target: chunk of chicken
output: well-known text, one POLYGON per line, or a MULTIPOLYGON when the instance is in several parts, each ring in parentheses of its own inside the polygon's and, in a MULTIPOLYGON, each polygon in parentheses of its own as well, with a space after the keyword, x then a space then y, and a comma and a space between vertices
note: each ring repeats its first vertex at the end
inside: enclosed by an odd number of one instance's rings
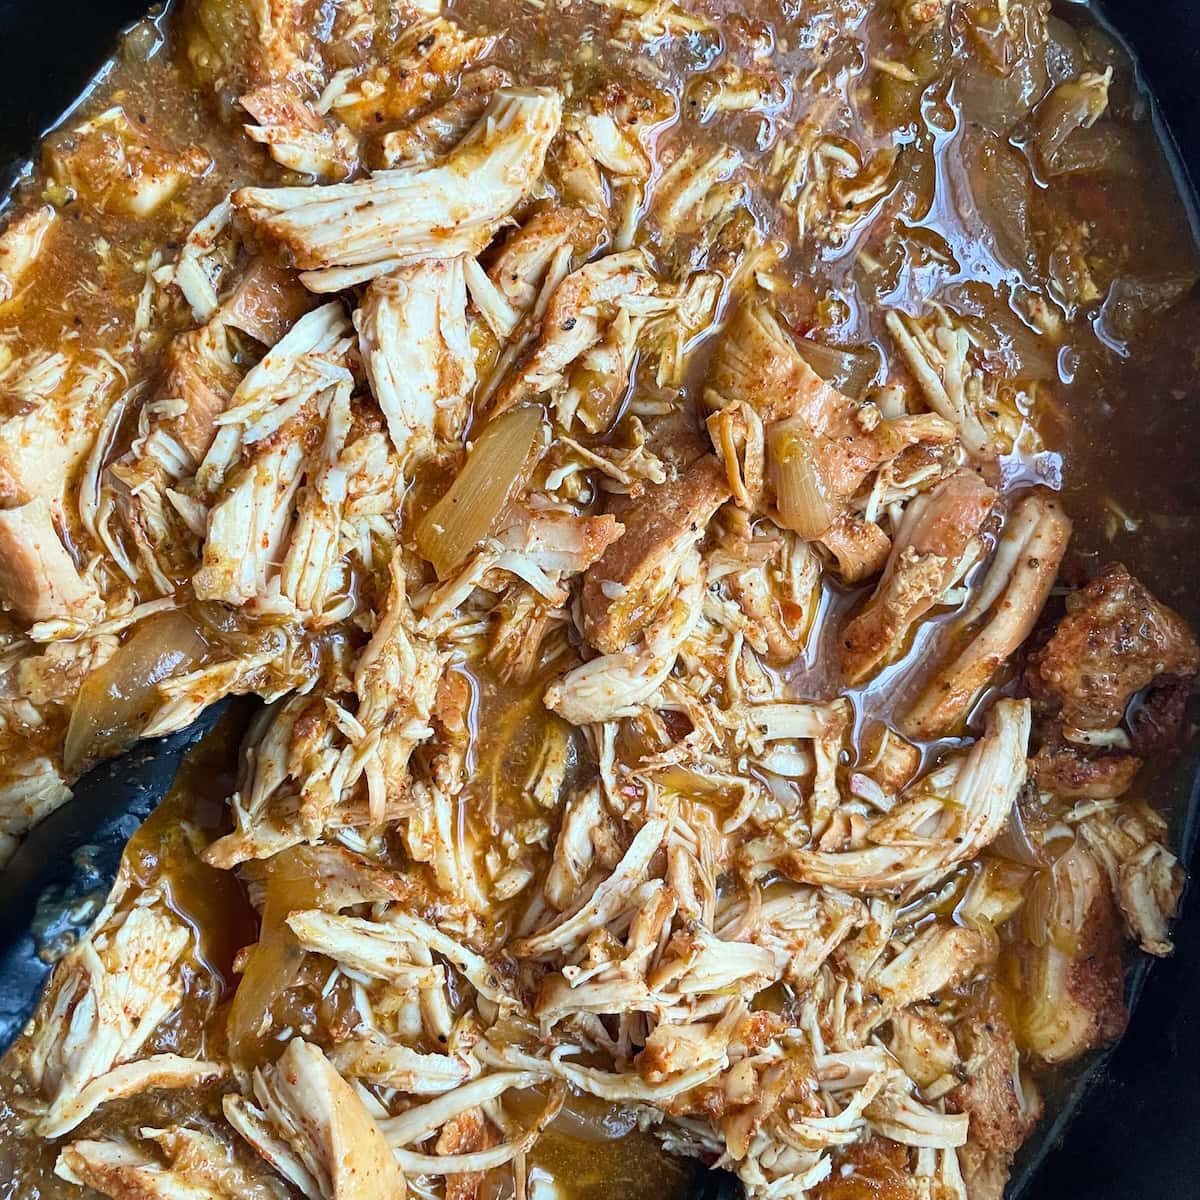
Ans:
POLYGON ((1024 1046, 1048 1063, 1063 1063, 1115 1039, 1123 1030, 1126 1018, 1123 994, 1123 971, 1117 922, 1101 870, 1092 856, 1077 840, 1037 883, 1049 893, 1051 903, 1045 907, 1050 927, 1037 932, 1042 944, 1032 947, 1024 961, 1019 1033, 1024 1046))
POLYGON ((256 123, 243 126, 252 140, 266 146, 272 158, 284 168, 322 180, 338 181, 352 174, 357 164, 358 144, 352 133, 341 123, 332 123, 320 116, 292 82, 285 81, 266 85, 241 97, 240 103, 256 123))
POLYGON ((1194 676, 1200 668, 1200 648, 1191 629, 1179 615, 1155 599, 1122 565, 1111 565, 1093 581, 1067 599, 1067 612, 1044 648, 1037 652, 1031 664, 1051 697, 1060 702, 1063 726, 1081 730, 1107 730, 1120 724, 1132 695, 1164 676, 1194 676))
MULTIPOLYGON (((439 1156, 469 1156, 486 1150, 493 1144, 495 1137, 491 1126, 480 1107, 474 1107, 451 1118, 442 1128, 434 1145, 434 1151, 439 1156)), ((447 1175, 443 1200, 476 1200, 486 1175, 485 1170, 447 1175)))
POLYGON ((563 128, 555 139, 547 153, 546 176, 558 196, 565 202, 590 214, 605 226, 609 223, 610 197, 599 166, 584 144, 578 132, 563 128))
POLYGON ((301 483, 304 455, 301 446, 285 442, 270 447, 233 478, 227 494, 209 511, 202 566, 193 579, 197 598, 238 606, 266 594, 273 565, 283 559, 283 548, 291 520, 292 504, 301 483))
POLYGON ((520 507, 511 514, 503 528, 472 557, 460 573, 439 587, 424 607, 423 616, 428 623, 448 618, 478 585, 494 592, 506 589, 506 575, 522 582, 548 605, 563 606, 569 598, 566 580, 587 570, 622 534, 623 528, 610 514, 598 517, 578 517, 566 512, 532 512, 520 507))
POLYGON ((807 544, 791 531, 754 529, 741 508, 725 507, 721 517, 720 550, 711 560, 714 580, 719 578, 745 618, 737 625, 755 651, 773 665, 783 665, 798 659, 819 597, 820 561, 807 544))
POLYGON ((857 1031, 862 1038, 892 1016, 905 1010, 965 981, 985 958, 985 944, 980 934, 973 930, 945 923, 935 922, 926 927, 889 961, 872 969, 865 982, 867 998, 862 1011, 856 1018, 857 1031))
POLYGON ((752 71, 745 70, 728 61, 716 69, 697 75, 689 84, 685 94, 685 102, 701 123, 706 124, 723 112, 749 112, 767 113, 780 108, 786 103, 788 91, 776 73, 769 69, 752 71))
POLYGON ((94 584, 80 573, 57 533, 50 503, 42 497, 18 508, 0 510, 0 606, 12 612, 20 620, 27 623, 54 618, 87 618, 99 613, 100 600, 94 584))
POLYGON ((199 1130, 178 1126, 167 1129, 141 1129, 142 1136, 157 1143, 163 1161, 139 1146, 115 1140, 84 1139, 66 1145, 55 1164, 55 1173, 64 1180, 96 1191, 115 1200, 284 1200, 284 1187, 274 1179, 247 1169, 224 1142, 199 1130))
POLYGON ((724 472, 714 457, 705 454, 695 460, 675 478, 647 486, 638 498, 618 510, 625 532, 586 573, 581 594, 584 634, 590 644, 602 653, 615 654, 626 648, 646 627, 679 575, 680 565, 703 537, 711 517, 731 495, 724 472))
POLYGON ((468 36, 458 24, 437 12, 430 19, 414 21, 405 28, 387 55, 386 64, 351 81, 331 101, 333 111, 356 132, 365 133, 408 121, 426 106, 440 99, 458 94, 456 87, 460 73, 485 58, 497 40, 495 35, 468 36))
POLYGON ((590 157, 615 180, 644 180, 651 173, 651 145, 654 132, 676 115, 677 102, 667 89, 628 78, 621 80, 610 78, 582 98, 581 110, 571 112, 564 124, 578 135, 590 157))
POLYGON ((891 1018, 891 1034, 889 1049, 902 1065, 909 1076, 921 1088, 926 1089, 945 1077, 959 1065, 959 1057, 953 1036, 947 1026, 932 1015, 922 1014, 919 1005, 896 1012, 891 1018))
POLYGON ((455 92, 451 97, 401 128, 384 134, 380 147, 381 162, 373 164, 389 169, 429 162, 449 152, 469 131, 485 112, 494 92, 512 82, 508 73, 497 67, 486 66, 464 73, 455 92))
MULTIPOLYGON (((0 773, 0 869, 17 847, 19 838, 43 818, 69 800, 72 794, 59 766, 45 756, 36 756, 17 763, 6 764, 6 769, 0 773)), ((26 686, 25 690, 28 695, 32 690, 26 686)))
POLYGON ((593 831, 602 828, 604 814, 601 789, 597 784, 570 795, 563 808, 561 824, 554 846, 553 860, 543 885, 543 893, 547 902, 560 912, 570 906, 589 873, 595 858, 593 831))
POLYGON ((106 1101, 149 1088, 200 1085, 221 1076, 222 1067, 165 1053, 140 1059, 143 1047, 164 1019, 180 1005, 184 987, 177 965, 190 940, 190 932, 158 905, 135 907, 82 943, 57 967, 23 1053, 23 1069, 32 1086, 49 1102, 36 1127, 41 1137, 54 1138, 69 1132, 106 1101))
POLYGON ((608 323, 615 319, 623 299, 645 295, 655 288, 655 280, 640 249, 605 256, 568 275, 551 295, 535 342, 494 394, 494 411, 499 412, 545 392, 553 393, 564 384, 569 368, 599 342, 608 323))
POLYGON ((1000 425, 1003 415, 994 397, 987 395, 983 373, 968 360, 973 344, 967 330, 955 324, 945 311, 924 325, 893 310, 887 314, 886 325, 929 407, 955 426, 967 451, 976 460, 992 459, 1013 440, 1000 425))
POLYGON ((466 423, 471 393, 475 383, 475 363, 468 332, 466 315, 467 293, 462 259, 430 260, 373 280, 355 317, 361 354, 375 398, 386 419, 391 440, 403 464, 410 467, 429 457, 438 445, 460 438, 466 423))
POLYGON ((224 320, 215 320, 196 329, 177 335, 168 346, 164 359, 164 373, 158 388, 158 398, 178 402, 183 410, 170 416, 164 422, 164 429, 184 451, 193 464, 199 463, 207 451, 216 432, 216 419, 226 408, 243 374, 231 355, 224 320))
POLYGON ((48 204, 19 215, 8 223, 0 237, 0 305, 12 299, 29 269, 37 260, 45 247, 48 237, 56 222, 58 212, 48 204))
POLYGON ((560 247, 569 244, 576 255, 583 255, 596 248, 601 232, 600 221, 583 210, 567 204, 539 211, 507 236, 488 267, 487 276, 518 315, 531 311, 546 272, 560 247))
POLYGON ((1034 1084, 1022 1075, 1019 1050, 1011 1027, 994 995, 989 992, 977 1011, 973 1010, 955 1027, 960 1046, 962 1083, 948 1094, 947 1103, 955 1110, 969 1114, 969 1141, 958 1152, 970 1200, 1001 1200, 1014 1154, 1040 1119, 1043 1105, 1034 1084))
POLYGON ((318 623, 324 623, 328 602, 347 587, 346 573, 339 568, 342 552, 342 525, 346 512, 348 492, 358 465, 353 450, 346 445, 352 421, 348 389, 341 389, 330 405, 323 442, 319 452, 309 456, 306 479, 296 501, 296 515, 279 575, 279 594, 292 603, 299 614, 318 623))
POLYGON ((22 505, 38 497, 61 501, 75 472, 81 468, 92 447, 97 429, 118 399, 120 375, 106 359, 69 364, 63 355, 50 355, 38 362, 19 358, 0 378, 0 403, 10 398, 4 394, 12 387, 13 412, 0 418, 0 505, 7 507, 22 505))
POLYGON ((1142 806, 1123 805, 1117 808, 1101 811, 1079 823, 1079 832, 1091 853, 1106 870, 1111 892, 1119 907, 1131 934, 1147 953, 1162 956, 1171 953, 1172 945, 1168 927, 1178 908, 1185 880, 1183 867, 1166 846, 1166 826, 1161 816, 1142 806))
POLYGON ((354 971, 373 979, 384 980, 403 989, 427 989, 443 985, 444 973, 442 967, 414 962, 403 934, 382 923, 314 910, 292 912, 287 918, 287 924, 303 948, 326 956, 354 971))
POLYGON ((767 304, 756 302, 741 306, 725 331, 705 382, 710 405, 718 408, 731 400, 749 404, 767 425, 789 418, 801 418, 821 443, 822 468, 834 496, 850 497, 869 471, 899 454, 906 446, 925 441, 944 445, 954 441, 954 427, 940 418, 927 415, 886 420, 871 406, 862 406, 833 387, 808 364, 767 304))
POLYGON ((745 187, 731 178, 742 164, 742 155, 737 149, 726 145, 717 146, 706 158, 695 146, 688 145, 660 175, 654 187, 649 215, 665 248, 670 249, 680 239, 700 232, 708 223, 706 232, 714 234, 722 223, 719 218, 744 201, 745 187))
POLYGON ((554 917, 540 929, 514 942, 513 952, 523 957, 552 957, 559 953, 569 953, 592 933, 606 925, 634 901, 631 894, 634 886, 645 878, 651 862, 668 831, 668 823, 660 818, 646 822, 638 831, 617 864, 607 876, 597 879, 589 895, 578 897, 570 910, 554 917))
POLYGON ((435 1095, 449 1092, 466 1082, 470 1074, 470 1067, 466 1059, 458 1055, 420 1053, 404 1045, 391 1042, 379 1034, 352 1038, 335 1046, 330 1055, 331 1061, 341 1074, 380 1084, 413 1095, 435 1095))
POLYGON ((253 1101, 234 1093, 224 1098, 225 1118, 242 1137, 308 1200, 403 1200, 406 1190, 404 1177, 378 1126, 353 1088, 345 1081, 316 1046, 295 1037, 275 1064, 254 1070, 253 1101))
POLYGON ((366 733, 357 755, 367 776, 372 814, 382 817, 387 796, 402 788, 412 749, 431 733, 429 723, 445 658, 436 647, 415 633, 415 621, 407 601, 402 563, 398 554, 392 564, 392 579, 385 611, 355 670, 354 683, 359 702, 356 717, 366 733))
POLYGON ((844 628, 839 647, 844 678, 852 685, 861 682, 895 651, 915 622, 940 600, 960 573, 965 554, 974 541, 995 500, 995 494, 974 472, 962 471, 948 478, 927 494, 910 501, 896 533, 888 565, 873 595, 844 628))
POLYGON ((407 599, 402 552, 396 551, 391 564, 391 583, 376 629, 354 666, 353 691, 358 703, 354 714, 297 696, 278 710, 260 731, 247 796, 234 798, 238 829, 212 845, 206 860, 226 868, 251 857, 266 857, 300 842, 316 842, 329 828, 376 826, 399 815, 398 806, 409 790, 409 759, 415 747, 433 734, 431 719, 446 655, 416 631, 416 621, 407 599), (365 797, 359 786, 365 778, 365 797))
POLYGON ((936 738, 949 732, 962 721, 980 691, 1029 635, 1053 585, 1070 536, 1071 524, 1056 500, 1040 492, 1031 493, 1017 503, 1008 520, 986 577, 961 619, 964 628, 986 614, 986 622, 952 661, 940 669, 900 722, 902 730, 915 738, 936 738))
POLYGON ((425 167, 378 173, 363 181, 310 188, 244 188, 234 194, 234 204, 260 235, 278 243, 294 264, 304 270, 304 284, 314 291, 336 291, 427 257, 448 258, 479 253, 540 176, 547 148, 561 119, 561 98, 549 89, 504 88, 497 91, 480 121, 443 161, 425 167))
POLYGON ((344 403, 353 379, 344 359, 349 349, 348 324, 340 304, 332 303, 307 314, 240 383, 228 409, 218 418, 220 429, 198 471, 196 481, 216 495, 207 515, 202 565, 192 581, 198 597, 238 606, 267 598, 274 585, 284 545, 293 523, 293 501, 302 481, 306 458, 300 428, 325 425, 344 403), (275 436, 282 430, 292 436, 275 436))
POLYGON ((297 321, 314 306, 314 301, 301 285, 294 274, 260 259, 254 259, 222 302, 216 313, 227 327, 240 330, 264 346, 271 347, 277 344, 297 321))
POLYGON ((765 303, 757 302, 740 305, 728 323, 713 358, 705 385, 713 395, 709 404, 718 408, 722 401, 740 400, 749 404, 766 424, 795 414, 802 405, 808 411, 822 404, 827 385, 804 360, 772 309, 765 303))
POLYGON ((1131 754, 1115 753, 1089 753, 1086 747, 1074 747, 1057 736, 1052 742, 1045 740, 1030 763, 1030 776, 1039 789, 1066 800, 1086 799, 1099 800, 1117 799, 1128 791, 1143 764, 1143 760, 1131 754))
MULTIPOLYGON (((751 408, 763 426, 762 439, 767 451, 767 473, 774 485, 778 507, 777 521, 812 538, 828 538, 829 547, 855 580, 880 557, 872 553, 884 536, 848 512, 848 503, 871 473, 915 444, 948 445, 955 441, 954 427, 934 413, 885 420, 874 406, 863 406, 837 391, 810 367, 768 306, 760 302, 741 306, 727 328, 710 367, 705 398, 720 414, 734 405, 751 408), (789 499, 797 469, 794 463, 804 463, 807 480, 821 494, 823 511, 818 513, 811 500, 798 513, 789 499)), ((726 452, 726 469, 731 469, 730 455, 726 452)))
POLYGON ((168 345, 155 399, 180 402, 182 412, 172 412, 162 420, 162 430, 183 448, 192 464, 198 464, 206 454, 217 431, 217 419, 229 405, 244 374, 235 361, 227 330, 238 329, 266 346, 274 346, 307 310, 311 301, 294 274, 258 260, 251 265, 227 297, 201 327, 177 335, 168 345))
POLYGON ((876 575, 885 568, 891 549, 891 540, 876 523, 851 514, 844 514, 820 538, 821 545, 833 556, 843 580, 848 584, 860 583, 876 575))

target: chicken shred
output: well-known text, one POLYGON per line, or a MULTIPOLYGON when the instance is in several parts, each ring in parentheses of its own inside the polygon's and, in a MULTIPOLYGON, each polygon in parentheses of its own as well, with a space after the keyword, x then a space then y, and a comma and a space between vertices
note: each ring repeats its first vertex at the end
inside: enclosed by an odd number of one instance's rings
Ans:
POLYGON ((442 162, 430 166, 374 174, 369 179, 319 188, 243 189, 234 195, 234 204, 261 234, 278 242, 303 273, 304 284, 319 292, 335 291, 424 258, 452 258, 465 253, 476 254, 486 245, 538 174, 561 117, 561 98, 547 89, 500 88, 475 127, 442 162))

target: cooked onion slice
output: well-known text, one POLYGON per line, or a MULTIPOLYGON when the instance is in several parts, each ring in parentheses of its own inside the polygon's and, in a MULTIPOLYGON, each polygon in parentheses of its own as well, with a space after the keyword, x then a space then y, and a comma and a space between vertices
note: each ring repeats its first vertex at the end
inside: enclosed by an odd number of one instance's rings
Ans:
POLYGON ((767 434, 771 475, 781 524, 809 540, 817 539, 831 527, 838 512, 827 496, 825 484, 818 461, 811 430, 802 418, 796 417, 773 423, 767 434))
POLYGON ((125 749, 137 739, 155 707, 158 683, 196 665, 207 647, 191 617, 177 610, 147 618, 107 661, 85 678, 74 705, 64 745, 64 769, 72 776, 97 759, 125 749))
POLYGON ((545 444, 546 425, 542 408, 534 406, 513 409, 490 421, 471 448, 464 465, 447 492, 424 517, 417 530, 417 543, 423 555, 432 563, 439 577, 444 579, 486 538, 498 528, 511 504, 525 486, 545 444))
POLYGON ((794 340, 801 355, 813 370, 842 394, 858 399, 862 397, 878 372, 880 364, 880 352, 873 346, 846 347, 829 345, 806 337, 795 336, 794 340))

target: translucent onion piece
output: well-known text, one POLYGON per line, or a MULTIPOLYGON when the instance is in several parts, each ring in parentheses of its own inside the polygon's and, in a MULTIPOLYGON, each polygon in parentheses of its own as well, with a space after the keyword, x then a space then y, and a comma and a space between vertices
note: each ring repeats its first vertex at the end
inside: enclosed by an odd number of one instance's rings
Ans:
POLYGON ((1196 284, 1196 277, 1187 273, 1147 278, 1118 277, 1112 281, 1095 324, 1096 332, 1105 344, 1123 356, 1128 356, 1130 345, 1140 337, 1146 323, 1156 315, 1166 312, 1183 299, 1196 284))
POLYGON ((1086 71, 1079 78, 1060 84, 1046 98, 1038 108, 1035 120, 1034 142, 1044 169, 1053 174, 1058 170, 1058 155, 1068 137, 1080 129, 1090 128, 1103 113, 1107 105, 1108 76, 1086 71))
POLYGON ((1051 84, 1058 84, 1074 78, 1085 68, 1086 56, 1078 32, 1060 17, 1050 16, 1046 23, 1046 45, 1045 56, 1048 79, 1051 84))
POLYGON ((831 527, 838 513, 829 501, 818 461, 811 430, 801 418, 790 418, 773 424, 768 431, 768 448, 771 474, 781 524, 809 540, 817 539, 831 527))
POLYGON ((971 166, 971 188, 984 224, 993 232, 997 248, 1010 265, 1024 267, 1034 260, 1030 223, 1031 177, 1025 161, 1017 150, 999 138, 985 137, 977 144, 971 166))
MULTIPOLYGON (((569 1092, 561 1110, 547 1127, 548 1131, 580 1142, 597 1143, 617 1140, 625 1137, 637 1127, 639 1114, 636 1107, 605 1101, 580 1093, 569 1092)), ((511 1089, 504 1097, 504 1110, 518 1123, 530 1124, 545 1107, 544 1088, 511 1089)))
POLYGON ((795 341, 799 352, 816 373, 842 393, 856 399, 860 399, 877 374, 880 364, 880 353, 872 346, 843 347, 831 346, 803 337, 795 337, 795 341))
POLYGON ((141 623, 111 657, 84 680, 73 709, 64 744, 64 769, 72 776, 97 759, 120 752, 136 741, 157 705, 157 685, 169 677, 192 668, 203 655, 207 646, 191 617, 179 610, 153 616, 141 623))
POLYGON ((228 1025, 229 1052, 232 1059, 244 1062, 254 1061, 260 1042, 260 1031, 270 1028, 270 1017, 273 1005, 295 983, 306 953, 286 924, 288 913, 317 907, 328 902, 326 883, 308 849, 298 848, 279 853, 266 863, 265 899, 258 942, 249 950, 245 968, 230 1009, 228 1025))
POLYGON ((1046 168, 1048 174, 1057 175, 1091 173, 1132 176, 1139 170, 1136 150, 1131 143, 1127 131, 1107 125, 1102 125, 1091 128, 1082 127, 1073 131, 1058 148, 1051 166, 1046 168))
POLYGON ((432 563, 440 579, 446 578, 484 539, 497 530, 513 501, 527 483, 545 442, 546 427, 543 410, 535 406, 510 410, 490 421, 473 445, 462 468, 447 492, 428 512, 417 529, 417 543, 423 555, 432 563))
POLYGON ((1005 830, 993 843, 991 849, 1000 856, 1023 865, 1038 868, 1043 866, 1045 860, 1031 840, 1018 804, 1011 808, 1005 830))
POLYGON ((978 59, 969 58, 955 81, 954 96, 964 117, 970 122, 992 133, 1004 134, 1025 117, 1044 94, 1047 82, 1045 65, 1040 56, 1029 55, 1018 59, 1007 74, 1001 74, 978 59))

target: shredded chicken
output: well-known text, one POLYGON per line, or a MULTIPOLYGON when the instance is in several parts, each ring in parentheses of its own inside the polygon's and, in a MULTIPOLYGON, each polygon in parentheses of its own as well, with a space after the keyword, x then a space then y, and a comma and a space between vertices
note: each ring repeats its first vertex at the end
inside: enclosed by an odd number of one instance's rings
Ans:
POLYGON ((1168 926, 1178 907, 1184 884, 1184 872, 1176 857, 1165 845, 1166 829, 1161 817, 1151 812, 1124 807, 1103 810, 1080 821, 1079 832, 1092 854, 1107 872, 1110 889, 1132 934, 1147 953, 1161 956, 1170 953, 1172 948, 1168 926))
POLYGON ((118 400, 121 370, 103 356, 94 360, 89 356, 71 360, 62 352, 13 359, 0 377, 0 500, 0 505, 13 508, 41 497, 60 504, 72 478, 88 456, 97 428, 118 400))
POLYGON ((894 541, 886 570, 870 599, 843 630, 840 648, 843 673, 848 683, 858 683, 895 651, 916 620, 941 600, 963 570, 963 560, 994 502, 995 494, 972 472, 954 475, 908 505, 894 541))
POLYGON ((373 281, 356 316, 363 362, 374 394, 385 417, 394 448, 406 466, 429 456, 439 443, 459 438, 468 417, 470 394, 475 384, 475 365, 468 338, 466 318, 467 295, 462 259, 450 259, 406 267, 373 281))
POLYGON ((23 621, 30 622, 56 618, 85 617, 98 611, 99 599, 94 585, 80 573, 57 532, 49 503, 42 497, 18 508, 0 510, 0 592, 9 608, 23 621))
POLYGON ((281 1200, 284 1191, 278 1182, 247 1168, 228 1145, 205 1132, 181 1126, 164 1129, 143 1128, 140 1133, 151 1146, 138 1146, 116 1140, 84 1139, 70 1143, 62 1150, 54 1169, 60 1178, 118 1200, 136 1196, 142 1200, 251 1200, 281 1200))
POLYGON ((357 161, 357 143, 350 131, 341 123, 332 129, 290 83, 269 84, 242 97, 240 102, 257 124, 246 125, 246 132, 253 140, 267 146, 272 158, 286 168, 324 180, 340 180, 351 173, 357 161))
POLYGON ((173 974, 191 939, 189 931, 167 912, 160 899, 157 904, 132 907, 71 953, 56 970, 21 1065, 30 1085, 46 1102, 36 1126, 42 1137, 56 1138, 70 1131, 108 1101, 150 1088, 191 1086, 212 1081, 224 1072, 219 1064, 186 1058, 170 1053, 143 1055, 143 1049, 157 1027, 177 1009, 183 998, 183 985, 178 973, 173 974))
POLYGON ((713 458, 704 455, 688 466, 678 479, 647 488, 635 502, 618 507, 625 532, 586 573, 582 590, 583 630, 590 644, 603 653, 618 654, 643 631, 678 580, 683 562, 702 537, 711 517, 729 495, 722 472, 713 458))
POLYGON ((940 768, 910 786, 899 804, 865 831, 863 848, 839 852, 797 850, 777 846, 774 839, 748 845, 747 852, 757 871, 765 872, 769 862, 804 882, 862 892, 886 892, 911 881, 931 877, 929 882, 992 842, 1001 832, 1025 777, 1025 757, 1031 720, 1028 701, 998 701, 990 711, 988 730, 967 755, 940 768))
POLYGON ((545 704, 575 725, 608 720, 648 700, 667 679, 679 650, 699 617, 705 580, 700 558, 693 550, 684 555, 672 582, 677 590, 663 601, 639 639, 628 648, 593 659, 574 670, 547 690, 545 704))
POLYGON ((31 267, 36 262, 57 219, 57 211, 48 204, 22 215, 9 223, 0 236, 0 304, 11 300, 31 267))
MULTIPOLYGON (((1056 493, 1084 507, 1078 437, 1112 438, 1123 354, 1169 396, 1189 355, 1160 354, 1161 325, 1195 299, 1190 275, 1138 279, 1145 213, 1122 203, 1123 238, 1079 208, 1062 177, 1099 170, 1120 199, 1141 150, 1109 43, 1051 32, 1039 7, 916 0, 745 12, 659 0, 474 4, 185 0, 171 41, 190 69, 148 52, 149 24, 79 112, 48 138, 0 241, 0 862, 103 753, 185 728, 221 696, 244 696, 126 851, 115 888, 39 918, 39 954, 58 963, 32 1020, 0 1068, 0 1162, 22 1161, 17 1190, 64 1188, 126 1200, 573 1200, 578 1163, 613 1178, 648 1141, 729 1173, 749 1200, 997 1200, 1043 1109, 1033 1078, 1113 1041, 1125 1023, 1123 943, 1165 956, 1186 880, 1181 855, 1140 783, 1183 739, 1200 649, 1187 623, 1118 565, 1095 572, 1056 493)), ((1101 514, 1113 542, 1173 528, 1181 511, 1160 487, 1151 514, 1132 485, 1101 514)))
POLYGON ((1040 882, 1050 894, 1049 930, 1042 934, 1043 944, 1034 948, 1024 968, 1022 984, 1030 1002, 1024 1007, 1021 1031, 1025 1042, 1044 1062, 1067 1062, 1087 1050, 1113 1040, 1122 1030, 1126 1020, 1118 934, 1101 869, 1087 851, 1075 842, 1052 866, 1040 882))
POLYGON ((317 1047, 298 1038, 291 1041, 275 1065, 255 1071, 252 1100, 237 1096, 225 1097, 225 1115, 236 1131, 309 1200, 362 1200, 405 1196, 405 1179, 378 1126, 361 1099, 317 1047))
POLYGON ((549 90, 506 88, 497 91, 480 121, 441 163, 405 171, 377 172, 370 179, 321 188, 243 189, 234 194, 235 205, 261 234, 278 242, 303 273, 305 284, 315 291, 335 291, 427 257, 450 258, 466 253, 476 254, 485 246, 540 172, 546 151, 561 119, 559 95, 549 90))
POLYGON ((957 1110, 967 1113, 970 1119, 968 1143, 959 1151, 959 1160, 971 1200, 1001 1200, 1013 1156, 1042 1115, 1042 1104, 1034 1083, 1023 1075, 1015 1035, 995 996, 989 995, 980 1007, 982 1011, 970 1013, 957 1027, 963 1081, 948 1094, 948 1102, 957 1110))

